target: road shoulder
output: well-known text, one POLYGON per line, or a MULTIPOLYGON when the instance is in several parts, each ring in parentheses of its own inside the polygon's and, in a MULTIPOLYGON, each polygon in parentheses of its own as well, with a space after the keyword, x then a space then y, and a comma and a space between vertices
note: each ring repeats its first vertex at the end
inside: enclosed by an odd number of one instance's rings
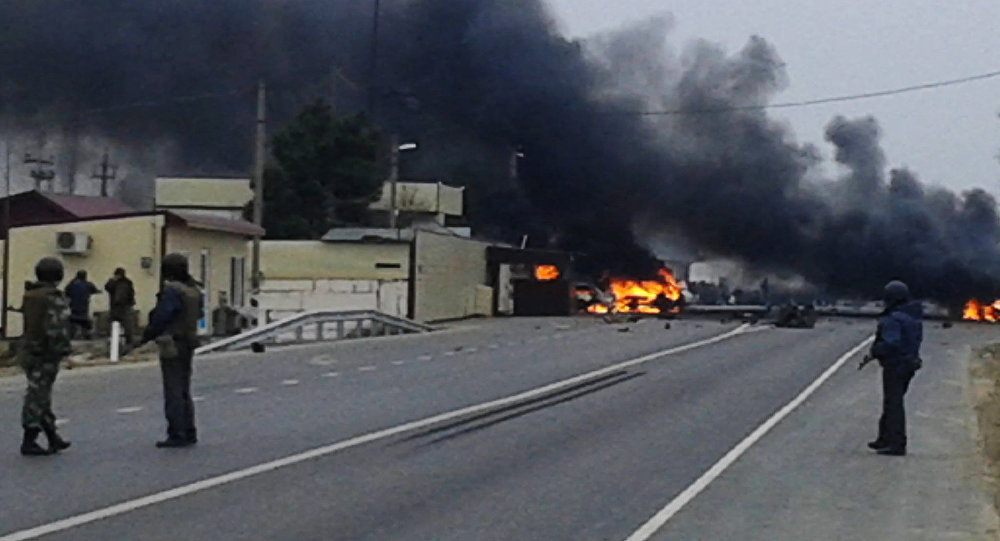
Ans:
POLYGON ((814 396, 778 426, 666 525, 653 539, 758 539, 762 540, 857 539, 939 540, 944 539, 996 539, 997 518, 984 482, 984 465, 977 439, 977 422, 970 400, 969 360, 973 345, 985 337, 981 330, 966 328, 950 331, 929 328, 924 353, 927 365, 915 379, 907 397, 910 455, 904 458, 876 456, 864 446, 873 437, 880 409, 880 375, 874 366, 859 374, 850 363, 833 376, 814 396))

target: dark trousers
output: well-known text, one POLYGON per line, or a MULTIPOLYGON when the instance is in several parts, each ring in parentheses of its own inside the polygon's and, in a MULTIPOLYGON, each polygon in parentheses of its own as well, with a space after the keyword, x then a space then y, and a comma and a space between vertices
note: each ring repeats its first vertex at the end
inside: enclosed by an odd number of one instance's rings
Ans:
POLYGON ((90 340, 92 336, 93 322, 86 314, 71 314, 69 321, 69 332, 71 340, 76 338, 78 328, 82 333, 83 339, 90 340))
POLYGON ((195 421, 194 403, 191 394, 191 388, 193 348, 189 345, 182 341, 177 341, 178 357, 171 359, 160 359, 164 398, 164 410, 168 426, 167 431, 168 438, 179 440, 196 440, 197 436, 195 421))
POLYGON ((915 372, 910 366, 894 364, 883 368, 883 410, 879 423, 878 440, 893 449, 905 450, 907 444, 904 398, 915 372))

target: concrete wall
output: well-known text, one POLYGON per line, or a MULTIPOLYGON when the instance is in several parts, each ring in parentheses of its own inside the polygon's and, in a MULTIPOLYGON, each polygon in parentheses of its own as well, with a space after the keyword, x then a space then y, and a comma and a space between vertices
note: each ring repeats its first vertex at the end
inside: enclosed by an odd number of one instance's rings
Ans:
MULTIPOLYGON (((243 258, 246 271, 242 280, 244 291, 249 291, 250 265, 246 238, 240 235, 181 227, 172 227, 167 230, 166 243, 166 253, 182 253, 188 256, 190 273, 195 279, 204 282, 206 298, 206 314, 210 316, 214 310, 220 306, 220 299, 224 296, 228 305, 233 306, 235 301, 230 296, 232 281, 232 258, 243 258), (207 253, 206 266, 202 264, 202 252, 207 253)), ((207 317, 202 332, 211 331, 211 316, 207 317)))
POLYGON ((407 316, 408 282, 404 280, 389 281, 379 280, 340 279, 342 280, 265 280, 257 297, 261 309, 268 312, 270 320, 279 319, 301 311, 321 309, 336 310, 377 310, 393 315, 403 317, 407 316))
MULTIPOLYGON (((160 248, 165 217, 156 215, 15 228, 11 229, 10 248, 9 305, 20 306, 25 281, 34 281, 34 267, 39 259, 50 256, 60 258, 66 267, 66 278, 61 286, 65 286, 78 270, 87 270, 90 280, 103 290, 103 285, 117 267, 123 267, 135 284, 140 323, 145 325, 146 315, 153 307, 159 284, 160 248), (88 255, 59 255, 56 244, 56 237, 58 232, 78 232, 90 234, 94 242, 88 255), (149 258, 150 268, 144 269, 141 264, 144 257, 149 258)), ((19 336, 22 331, 22 320, 19 313, 11 312, 8 316, 11 337, 19 336)), ((92 297, 91 311, 104 311, 109 307, 106 293, 92 297)))
POLYGON ((414 318, 420 321, 434 321, 467 317, 478 315, 492 315, 491 307, 492 289, 487 286, 488 280, 486 249, 488 244, 481 242, 452 236, 418 231, 415 242, 415 281, 414 318))

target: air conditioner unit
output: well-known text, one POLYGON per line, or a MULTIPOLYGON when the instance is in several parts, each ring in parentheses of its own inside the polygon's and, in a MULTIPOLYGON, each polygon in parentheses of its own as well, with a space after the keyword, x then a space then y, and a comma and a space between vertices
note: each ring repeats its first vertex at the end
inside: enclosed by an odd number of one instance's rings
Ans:
POLYGON ((57 248, 59 253, 69 255, 85 255, 89 252, 92 243, 92 239, 90 235, 86 233, 76 232, 58 232, 56 239, 57 248))

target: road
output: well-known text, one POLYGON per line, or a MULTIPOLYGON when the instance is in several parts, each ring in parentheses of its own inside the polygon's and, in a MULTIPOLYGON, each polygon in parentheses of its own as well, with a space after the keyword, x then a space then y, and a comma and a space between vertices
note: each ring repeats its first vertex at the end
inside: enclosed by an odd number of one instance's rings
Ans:
MULTIPOLYGON (((955 363, 930 364, 914 382, 910 456, 900 460, 872 456, 865 448, 878 414, 878 369, 857 373, 851 353, 871 334, 872 321, 824 320, 813 330, 789 330, 704 320, 610 326, 585 318, 472 321, 432 334, 211 356, 197 360, 195 392, 201 441, 195 449, 157 450, 152 445, 163 433, 158 369, 152 365, 64 371, 57 386, 56 410, 73 448, 61 456, 30 460, 17 455, 21 379, 0 379, 0 426, 11 427, 0 434, 0 474, 0 541, 19 539, 351 539, 517 540, 814 539, 860 538, 913 539, 970 538, 986 527, 967 410, 955 411, 962 394, 962 374, 955 363), (652 526, 646 522, 667 509, 670 517, 652 526)), ((925 358, 957 359, 972 345, 989 339, 993 330, 973 325, 947 330, 928 325, 925 358)))

